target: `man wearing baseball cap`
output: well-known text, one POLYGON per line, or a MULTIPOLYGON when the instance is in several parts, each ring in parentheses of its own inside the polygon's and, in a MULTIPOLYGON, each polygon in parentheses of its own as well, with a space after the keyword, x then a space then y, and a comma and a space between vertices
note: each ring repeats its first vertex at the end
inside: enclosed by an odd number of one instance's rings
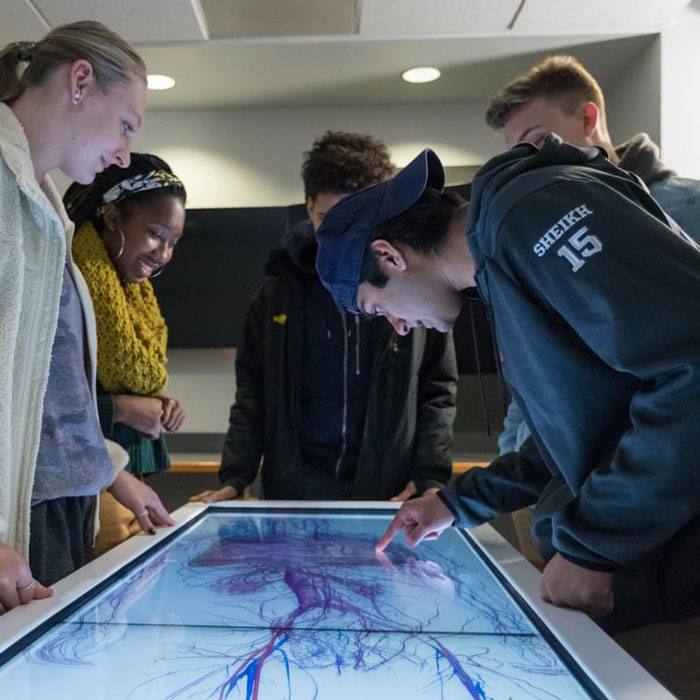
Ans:
POLYGON ((533 436, 520 450, 463 475, 454 488, 405 503, 377 546, 383 550, 402 528, 411 546, 453 524, 469 527, 534 503, 533 536, 546 562, 541 584, 544 600, 601 617, 610 631, 661 620, 685 617, 700 612, 700 301, 700 250, 664 213, 637 177, 612 165, 601 148, 577 149, 551 134, 540 148, 524 143, 490 160, 475 177, 470 205, 461 204, 442 191, 442 168, 436 155, 427 149, 391 180, 351 195, 330 211, 318 233, 317 270, 338 304, 354 312, 385 316, 400 334, 420 325, 448 331, 459 312, 462 291, 475 286, 491 310, 505 380, 524 411, 533 436))

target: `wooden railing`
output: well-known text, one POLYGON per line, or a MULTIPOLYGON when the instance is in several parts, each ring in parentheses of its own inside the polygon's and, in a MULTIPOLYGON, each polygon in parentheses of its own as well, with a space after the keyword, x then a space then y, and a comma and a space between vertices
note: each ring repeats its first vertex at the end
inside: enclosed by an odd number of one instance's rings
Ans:
MULTIPOLYGON (((172 463, 171 472, 178 473, 217 473, 220 465, 217 461, 178 461, 172 463)), ((488 465, 488 462, 458 461, 460 462, 453 462, 453 474, 460 474, 465 472, 472 468, 479 467, 484 467, 488 465)))

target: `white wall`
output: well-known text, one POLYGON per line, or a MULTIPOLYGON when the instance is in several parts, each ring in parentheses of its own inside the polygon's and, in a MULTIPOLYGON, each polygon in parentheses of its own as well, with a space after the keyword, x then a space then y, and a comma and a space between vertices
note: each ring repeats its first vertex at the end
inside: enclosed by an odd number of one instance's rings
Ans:
POLYGON ((235 376, 235 348, 218 348, 216 349, 169 349, 168 354, 169 381, 164 393, 181 401, 185 407, 186 415, 181 431, 187 433, 225 433, 228 426, 229 411, 234 399, 236 387, 235 376))
POLYGON ((612 141, 617 144, 640 132, 647 132, 655 142, 659 143, 661 138, 661 90, 660 86, 661 64, 661 42, 659 36, 627 66, 614 83, 607 87, 606 94, 608 125, 612 141))
POLYGON ((700 142, 697 137, 700 120, 700 0, 694 0, 678 15, 674 21, 661 35, 661 130, 662 152, 665 162, 683 176, 700 180, 700 142))
POLYGON ((397 165, 403 165, 426 146, 434 148, 447 166, 481 164, 500 147, 500 139, 483 124, 483 105, 445 104, 428 106, 411 106, 238 110, 182 110, 150 112, 134 146, 135 150, 152 151, 165 158, 184 180, 189 193, 191 207, 235 207, 284 205, 304 201, 300 173, 303 152, 328 128, 371 133, 386 142, 397 165))

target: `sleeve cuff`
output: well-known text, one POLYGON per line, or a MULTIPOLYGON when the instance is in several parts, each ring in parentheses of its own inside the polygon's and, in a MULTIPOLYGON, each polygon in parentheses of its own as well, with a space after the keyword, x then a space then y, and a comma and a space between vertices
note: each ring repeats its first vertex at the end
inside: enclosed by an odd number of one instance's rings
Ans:
POLYGON ((437 492, 437 495, 443 503, 448 509, 452 515, 454 519, 453 525, 457 525, 460 519, 459 514, 453 506, 450 501, 447 497, 445 490, 441 490, 437 492))
POLYGON ((220 483, 222 487, 226 486, 230 486, 235 489, 237 494, 236 498, 242 497, 245 488, 246 488, 251 484, 240 478, 233 477, 225 480, 220 483))
POLYGON ((129 455, 120 445, 108 439, 105 439, 105 444, 112 467, 112 472, 109 483, 101 491, 105 491, 109 489, 117 478, 126 467, 129 461, 129 455))
POLYGON ((418 495, 422 495, 427 489, 433 488, 442 489, 446 488, 446 482, 435 479, 427 479, 415 482, 418 494, 418 495))
POLYGON ((594 562, 579 558, 563 552, 559 551, 558 552, 563 558, 572 563, 583 568, 595 571, 607 573, 613 573, 619 569, 619 566, 612 562, 606 563, 599 561, 594 562))

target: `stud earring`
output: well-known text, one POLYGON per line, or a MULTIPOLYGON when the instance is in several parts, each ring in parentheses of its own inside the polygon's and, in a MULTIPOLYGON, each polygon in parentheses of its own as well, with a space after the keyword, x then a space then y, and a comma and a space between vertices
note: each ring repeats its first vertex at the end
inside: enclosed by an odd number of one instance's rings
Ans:
POLYGON ((80 91, 76 91, 73 97, 73 104, 76 105, 77 105, 80 99, 81 95, 80 91))

